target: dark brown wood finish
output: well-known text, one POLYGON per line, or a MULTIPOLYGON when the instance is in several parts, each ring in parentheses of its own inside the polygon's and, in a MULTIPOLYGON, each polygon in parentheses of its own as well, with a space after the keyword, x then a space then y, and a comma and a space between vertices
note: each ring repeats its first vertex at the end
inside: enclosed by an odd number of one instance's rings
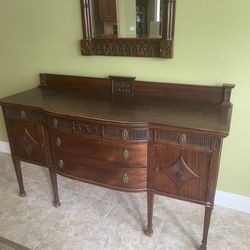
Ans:
POLYGON ((80 0, 82 17, 83 33, 83 40, 81 40, 81 51, 82 55, 94 55, 117 56, 149 57, 173 58, 173 52, 174 27, 175 21, 175 6, 176 0, 164 0, 162 5, 163 11, 163 24, 162 22, 163 29, 162 38, 117 38, 117 36, 95 37, 95 29, 100 29, 98 25, 96 26, 92 24, 97 23, 96 16, 97 16, 96 12, 101 13, 100 19, 107 21, 115 21, 116 19, 114 4, 112 0, 99 0, 101 12, 94 5, 98 0, 80 0))
POLYGON ((230 101, 231 91, 234 85, 214 86, 207 86, 155 83, 136 81, 134 77, 117 77, 113 76, 107 79, 45 74, 41 74, 40 87, 11 96, 0 100, 2 106, 12 154, 21 196, 25 196, 20 160, 35 163, 49 168, 54 195, 54 203, 56 207, 60 206, 57 183, 57 173, 70 178, 114 189, 126 191, 148 191, 148 227, 145 234, 151 235, 153 231, 153 202, 154 194, 166 196, 205 205, 204 229, 201 249, 206 249, 208 231, 212 212, 217 181, 222 140, 229 132, 232 108, 230 101))

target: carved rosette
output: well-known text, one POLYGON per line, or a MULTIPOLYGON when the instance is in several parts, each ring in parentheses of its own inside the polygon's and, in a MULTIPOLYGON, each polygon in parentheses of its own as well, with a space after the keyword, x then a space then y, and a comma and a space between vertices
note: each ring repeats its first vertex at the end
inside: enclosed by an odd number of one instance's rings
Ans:
POLYGON ((188 182, 192 179, 201 177, 198 175, 190 169, 186 163, 181 155, 177 161, 172 165, 167 167, 163 167, 161 170, 164 174, 168 175, 174 182, 176 184, 178 191, 179 189, 179 188, 188 182))
POLYGON ((25 127, 23 134, 18 138, 17 139, 17 143, 22 146, 25 150, 28 156, 30 157, 35 147, 39 145, 39 144, 32 136, 26 128, 25 127))

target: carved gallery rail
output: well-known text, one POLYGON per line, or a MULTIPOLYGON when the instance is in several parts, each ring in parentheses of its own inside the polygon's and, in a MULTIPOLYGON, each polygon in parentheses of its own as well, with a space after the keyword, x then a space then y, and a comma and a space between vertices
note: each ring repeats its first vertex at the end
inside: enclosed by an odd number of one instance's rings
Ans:
POLYGON ((233 85, 225 85, 220 87, 174 84, 166 84, 135 81, 133 77, 111 77, 107 79, 45 74, 41 74, 41 82, 39 87, 0 100, 2 106, 12 154, 21 196, 25 196, 20 161, 31 162, 49 168, 54 195, 54 206, 60 206, 57 184, 57 173, 68 177, 102 186, 125 191, 147 191, 148 203, 148 226, 146 234, 151 236, 152 232, 153 201, 154 194, 158 194, 205 205, 204 231, 201 249, 206 249, 209 224, 214 201, 217 179, 222 139, 228 135, 230 124, 232 108, 230 97, 233 85))

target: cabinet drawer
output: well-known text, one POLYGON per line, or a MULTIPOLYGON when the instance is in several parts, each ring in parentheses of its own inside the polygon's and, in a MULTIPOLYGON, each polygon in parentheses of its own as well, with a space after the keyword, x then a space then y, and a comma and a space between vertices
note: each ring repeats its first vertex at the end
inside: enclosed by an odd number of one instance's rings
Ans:
POLYGON ((6 113, 6 116, 9 118, 19 119, 22 120, 27 120, 35 122, 37 122, 41 121, 41 114, 38 112, 31 110, 24 109, 20 108, 6 107, 5 109, 6 113))
POLYGON ((210 166, 211 152, 203 150, 204 151, 199 150, 183 148, 179 146, 170 145, 164 144, 154 145, 154 151, 155 159, 152 165, 149 172, 151 180, 150 183, 150 188, 177 197, 199 201, 205 201, 206 195, 208 176, 209 168, 210 166))
POLYGON ((147 143, 136 143, 120 142, 109 140, 94 138, 87 138, 72 134, 60 133, 54 130, 50 130, 50 140, 53 152, 67 152, 72 154, 77 153, 82 156, 88 157, 89 158, 107 162, 111 164, 116 164, 125 166, 136 167, 147 167, 147 143))
POLYGON ((16 156, 24 160, 28 160, 40 164, 46 164, 46 158, 44 141, 44 137, 43 128, 41 124, 36 123, 27 121, 23 121, 10 119, 8 121, 10 135, 9 135, 11 140, 14 152, 12 153, 16 156))
POLYGON ((127 190, 142 190, 146 189, 147 185, 147 168, 129 168, 117 166, 113 166, 104 161, 92 159, 83 156, 79 154, 66 153, 62 154, 55 154, 54 152, 53 156, 55 168, 56 168, 58 172, 63 174, 67 176, 74 177, 78 179, 85 180, 96 183, 115 188, 127 190))

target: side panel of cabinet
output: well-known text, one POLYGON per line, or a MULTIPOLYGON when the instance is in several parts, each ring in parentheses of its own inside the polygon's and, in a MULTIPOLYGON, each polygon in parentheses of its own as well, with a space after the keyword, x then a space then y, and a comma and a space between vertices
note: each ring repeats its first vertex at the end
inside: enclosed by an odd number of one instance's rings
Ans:
POLYGON ((46 158, 43 128, 41 124, 33 122, 28 121, 24 121, 12 119, 8 119, 8 127, 10 139, 14 156, 18 157, 23 160, 25 160, 44 165, 46 165, 46 158))
POLYGON ((149 180, 149 188, 181 199, 185 199, 200 202, 205 202, 206 200, 208 180, 211 157, 212 153, 208 150, 202 150, 189 147, 185 147, 177 145, 163 144, 158 144, 150 146, 154 153, 154 159, 150 161, 149 180))

